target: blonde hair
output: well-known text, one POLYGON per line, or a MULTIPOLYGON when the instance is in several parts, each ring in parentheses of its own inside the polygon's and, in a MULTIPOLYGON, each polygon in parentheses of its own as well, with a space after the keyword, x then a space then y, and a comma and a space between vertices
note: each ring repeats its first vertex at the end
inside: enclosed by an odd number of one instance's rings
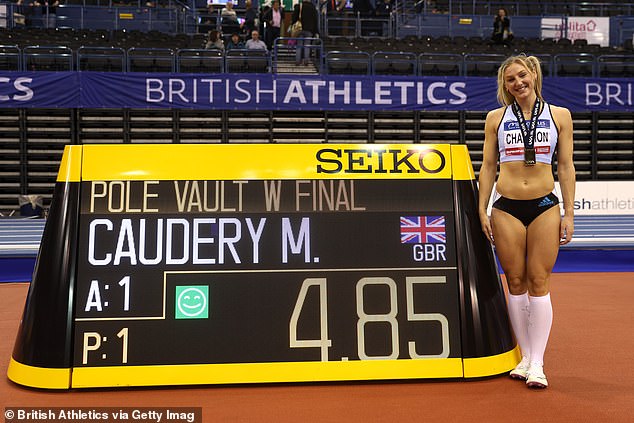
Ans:
POLYGON ((499 103, 504 106, 508 106, 514 102, 514 97, 506 90, 504 82, 504 74, 507 68, 513 64, 519 64, 535 75, 535 80, 534 89, 538 98, 542 101, 544 100, 542 96, 542 71, 540 62, 538 58, 534 56, 527 56, 523 54, 508 57, 499 67, 497 77, 497 98, 499 103))

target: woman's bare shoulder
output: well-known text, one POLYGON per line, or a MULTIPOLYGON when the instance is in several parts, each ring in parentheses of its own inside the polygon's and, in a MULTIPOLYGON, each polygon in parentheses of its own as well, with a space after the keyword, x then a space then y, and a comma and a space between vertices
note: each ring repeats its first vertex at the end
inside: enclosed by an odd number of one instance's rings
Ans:
POLYGON ((489 111, 486 118, 487 120, 491 119, 496 120, 501 118, 506 108, 507 107, 499 107, 499 108, 489 111))
POLYGON ((498 124, 501 120, 503 116, 505 109, 505 107, 500 107, 500 108, 492 110, 488 112, 486 117, 486 121, 485 121, 487 125, 492 125, 497 126, 498 124))
POLYGON ((558 118, 569 119, 571 118, 571 114, 569 110, 569 109, 560 106, 550 105, 550 108, 552 113, 556 120, 558 118))

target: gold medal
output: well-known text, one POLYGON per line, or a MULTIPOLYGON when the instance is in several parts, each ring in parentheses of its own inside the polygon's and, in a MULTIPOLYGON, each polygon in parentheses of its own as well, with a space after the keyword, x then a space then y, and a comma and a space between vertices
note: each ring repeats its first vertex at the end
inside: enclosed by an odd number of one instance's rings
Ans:
POLYGON ((524 151, 524 162, 526 166, 532 166, 536 164, 535 148, 534 147, 530 148, 525 146, 524 151))

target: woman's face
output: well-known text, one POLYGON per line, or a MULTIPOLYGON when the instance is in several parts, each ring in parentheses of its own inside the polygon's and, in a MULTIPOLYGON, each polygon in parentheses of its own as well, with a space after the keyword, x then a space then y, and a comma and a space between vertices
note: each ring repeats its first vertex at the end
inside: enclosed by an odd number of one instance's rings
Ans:
POLYGON ((533 95, 535 92, 534 88, 535 84, 535 74, 519 63, 513 63, 506 68, 504 72, 504 88, 516 99, 526 98, 533 95))
POLYGON ((499 9, 498 12, 498 16, 502 17, 506 16, 506 13, 504 9, 499 9))

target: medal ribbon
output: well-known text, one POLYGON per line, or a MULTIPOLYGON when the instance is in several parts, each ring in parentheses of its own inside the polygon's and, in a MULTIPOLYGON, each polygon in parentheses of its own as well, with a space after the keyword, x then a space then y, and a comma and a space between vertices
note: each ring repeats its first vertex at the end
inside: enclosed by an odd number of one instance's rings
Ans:
POLYGON ((512 110, 519 124, 521 131, 525 149, 534 149, 534 142, 536 135, 537 120, 540 107, 540 99, 537 97, 531 114, 530 122, 528 125, 519 106, 515 100, 512 104, 512 110))

